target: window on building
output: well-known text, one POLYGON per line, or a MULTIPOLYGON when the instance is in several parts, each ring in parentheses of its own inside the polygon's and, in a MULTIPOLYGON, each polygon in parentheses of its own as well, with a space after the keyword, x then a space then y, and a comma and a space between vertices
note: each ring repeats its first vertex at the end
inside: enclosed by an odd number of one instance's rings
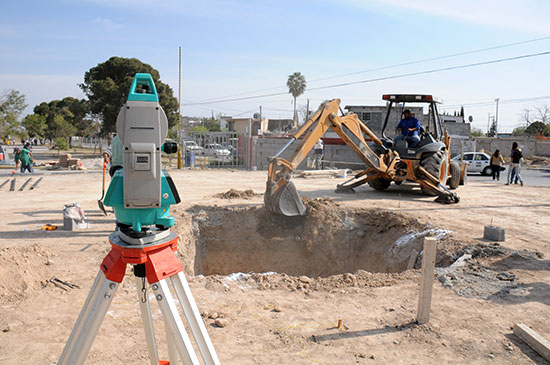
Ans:
POLYGON ((369 112, 362 112, 361 120, 365 122, 370 121, 371 119, 371 113, 369 112))

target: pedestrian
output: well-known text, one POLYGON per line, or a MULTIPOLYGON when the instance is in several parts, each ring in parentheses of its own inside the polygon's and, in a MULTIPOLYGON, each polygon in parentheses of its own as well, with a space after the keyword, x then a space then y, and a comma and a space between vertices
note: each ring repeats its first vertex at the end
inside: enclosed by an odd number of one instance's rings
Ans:
POLYGON ((492 178, 494 182, 495 178, 498 182, 500 178, 501 164, 502 166, 505 162, 502 155, 498 149, 493 153, 493 154, 490 159, 490 163, 492 174, 492 178))
MULTIPOLYGON (((34 173, 33 166, 33 162, 34 162, 31 150, 30 144, 26 143, 19 153, 18 159, 21 163, 21 167, 20 172, 23 173, 28 170, 30 174, 31 173, 34 173)), ((17 162, 16 160, 16 164, 17 166, 17 162)))
POLYGON ((521 164, 523 160, 523 155, 521 150, 515 141, 512 146, 511 163, 511 170, 510 179, 506 184, 518 184, 518 180, 522 187, 524 184, 520 174, 521 164))
POLYGON ((324 149, 324 145, 321 139, 319 139, 314 146, 314 164, 315 168, 319 170, 322 169, 322 161, 324 149))
POLYGON ((15 169, 19 168, 20 159, 20 154, 21 152, 19 148, 17 147, 15 147, 13 151, 15 164, 15 169))

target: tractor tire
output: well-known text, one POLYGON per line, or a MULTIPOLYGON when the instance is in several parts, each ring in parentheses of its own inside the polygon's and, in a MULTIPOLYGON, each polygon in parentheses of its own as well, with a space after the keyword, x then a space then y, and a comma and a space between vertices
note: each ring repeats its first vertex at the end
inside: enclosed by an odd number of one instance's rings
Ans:
MULTIPOLYGON (((425 153, 422 158, 420 165, 428 172, 435 177, 438 178, 440 183, 444 185, 447 183, 448 168, 448 164, 447 153, 444 151, 438 151, 434 153, 425 153)), ((432 191, 421 186, 422 192, 427 195, 433 196, 438 195, 432 191)))
POLYGON ((390 186, 391 182, 391 180, 386 179, 382 178, 378 178, 373 180, 368 183, 370 187, 374 188, 376 190, 381 191, 385 190, 390 186))
POLYGON ((460 184, 460 165, 455 161, 451 161, 449 171, 450 169, 451 177, 448 179, 447 183, 450 189, 457 189, 460 184))

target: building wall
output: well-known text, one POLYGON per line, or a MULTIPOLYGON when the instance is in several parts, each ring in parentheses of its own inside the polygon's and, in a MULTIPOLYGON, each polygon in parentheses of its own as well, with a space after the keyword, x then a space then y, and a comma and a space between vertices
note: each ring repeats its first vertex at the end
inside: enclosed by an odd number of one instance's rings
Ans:
POLYGON ((489 153, 493 153, 496 149, 500 149, 504 156, 509 156, 512 144, 514 141, 518 143, 524 155, 531 156, 550 156, 550 141, 545 141, 528 138, 492 138, 480 137, 476 139, 478 151, 482 149, 489 153))

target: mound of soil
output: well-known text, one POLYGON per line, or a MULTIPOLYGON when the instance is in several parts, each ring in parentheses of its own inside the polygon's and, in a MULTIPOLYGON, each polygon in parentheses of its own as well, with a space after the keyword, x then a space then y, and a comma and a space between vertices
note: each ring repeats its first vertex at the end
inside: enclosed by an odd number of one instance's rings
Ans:
POLYGON ((215 197, 223 199, 250 199, 256 195, 253 190, 249 189, 244 191, 234 190, 236 189, 230 189, 229 191, 221 193, 215 195, 215 197))

